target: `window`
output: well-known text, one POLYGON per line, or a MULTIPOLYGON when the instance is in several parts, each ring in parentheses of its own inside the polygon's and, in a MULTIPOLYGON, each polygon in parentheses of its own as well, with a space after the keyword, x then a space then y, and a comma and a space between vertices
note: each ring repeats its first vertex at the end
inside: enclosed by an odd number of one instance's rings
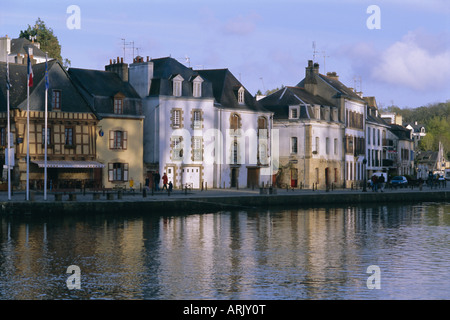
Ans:
POLYGON ((193 127, 195 129, 201 129, 202 127, 202 111, 200 110, 194 110, 192 115, 193 127))
POLYGON ((334 154, 337 155, 338 153, 338 139, 335 138, 334 141, 334 154))
POLYGON ((181 124, 181 110, 173 110, 172 116, 173 114, 172 120, 172 124, 174 128, 180 128, 181 124))
POLYGON ((298 152, 298 138, 296 137, 291 137, 291 154, 297 154, 298 152))
POLYGON ((7 140, 6 138, 7 134, 7 131, 5 127, 2 127, 0 130, 0 144, 1 146, 5 146, 6 148, 7 144, 7 140))
POLYGON ((328 155, 330 150, 328 149, 330 149, 329 142, 330 144, 329 139, 327 136, 326 141, 326 154, 328 155))
POLYGON ((202 82, 203 81, 195 79, 193 85, 193 96, 196 97, 201 97, 202 95, 202 82))
POLYGON ((367 132, 368 142, 370 145, 371 139, 371 128, 369 128, 371 127, 367 128, 367 132))
POLYGON ((292 106, 290 107, 289 118, 292 119, 298 119, 299 117, 299 107, 297 106, 292 106))
POLYGON ((175 160, 181 160, 183 157, 183 153, 182 142, 181 137, 173 137, 172 144, 173 147, 172 152, 172 159, 175 160))
POLYGON ((114 99, 114 114, 123 114, 123 99, 114 99))
POLYGON ((202 138, 198 137, 194 137, 193 140, 193 160, 196 161, 202 161, 202 138))
POLYGON ((233 130, 238 130, 240 127, 240 118, 238 114, 232 114, 230 118, 230 129, 233 130))
POLYGON ((66 127, 65 130, 65 145, 68 146, 72 146, 73 144, 73 128, 71 127, 66 127))
POLYGON ((317 154, 319 153, 319 149, 320 145, 319 144, 320 140, 319 137, 316 137, 315 140, 315 153, 317 154))
POLYGON ((244 104, 244 93, 245 91, 243 87, 241 87, 238 91, 238 103, 240 104, 244 104))
POLYGON ((182 95, 182 83, 184 79, 179 75, 178 75, 174 78, 173 79, 173 95, 177 97, 183 96, 182 95))
POLYGON ((128 164, 126 163, 108 163, 108 180, 112 182, 117 181, 128 181, 128 164))
POLYGON ((232 161, 233 164, 238 164, 238 158, 239 146, 237 141, 235 140, 233 144, 233 148, 232 161))
POLYGON ((53 110, 61 110, 61 90, 52 90, 52 104, 53 110))
POLYGON ((109 144, 110 142, 110 149, 121 150, 123 150, 127 149, 127 132, 125 131, 110 131, 109 144))
MULTIPOLYGON (((51 143, 51 128, 47 128, 47 145, 50 145, 51 143)), ((43 126, 42 131, 42 144, 45 144, 45 129, 43 126)))

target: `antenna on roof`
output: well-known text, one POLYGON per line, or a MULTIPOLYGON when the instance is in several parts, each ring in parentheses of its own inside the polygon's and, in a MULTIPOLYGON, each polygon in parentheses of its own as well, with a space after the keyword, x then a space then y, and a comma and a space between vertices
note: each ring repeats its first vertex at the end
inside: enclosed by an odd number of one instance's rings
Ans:
POLYGON ((354 86, 355 92, 362 92, 362 80, 360 76, 354 76, 353 80, 354 82, 354 86), (359 83, 359 91, 358 88, 358 81, 359 83))
POLYGON ((266 92, 265 85, 264 84, 263 77, 260 77, 260 79, 262 83, 264 92, 266 92))
POLYGON ((316 58, 316 53, 320 53, 317 51, 316 50, 316 44, 314 40, 312 44, 313 52, 313 62, 315 62, 316 58))
POLYGON ((324 73, 326 76, 326 58, 330 57, 331 56, 327 56, 325 51, 322 51, 323 56, 324 60, 324 73))

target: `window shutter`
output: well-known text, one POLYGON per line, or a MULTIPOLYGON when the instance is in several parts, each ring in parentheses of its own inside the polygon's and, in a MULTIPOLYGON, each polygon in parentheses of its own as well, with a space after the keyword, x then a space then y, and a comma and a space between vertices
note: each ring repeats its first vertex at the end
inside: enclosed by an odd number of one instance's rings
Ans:
POLYGON ((126 163, 124 164, 123 165, 123 181, 128 181, 128 164, 126 163))
POLYGON ((109 147, 110 149, 114 149, 114 131, 110 130, 112 131, 109 131, 109 147))
POLYGON ((109 181, 113 181, 114 179, 113 172, 114 174, 113 163, 108 163, 108 179, 109 181))
POLYGON ((127 149, 127 131, 123 131, 123 135, 122 139, 123 139, 122 145, 122 149, 127 149))

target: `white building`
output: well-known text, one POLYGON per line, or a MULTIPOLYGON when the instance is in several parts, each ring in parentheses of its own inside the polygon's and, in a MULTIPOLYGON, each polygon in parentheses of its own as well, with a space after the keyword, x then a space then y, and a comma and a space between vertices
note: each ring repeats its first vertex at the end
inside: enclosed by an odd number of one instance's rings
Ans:
MULTIPOLYGON (((45 53, 40 49, 40 45, 38 42, 30 41, 24 38, 11 39, 7 36, 0 38, 0 61, 5 62, 7 58, 9 63, 23 64, 27 64, 27 57, 30 53, 30 58, 34 59, 33 64, 37 64, 45 62, 45 53)), ((50 60, 50 57, 47 58, 50 60)))
POLYGON ((367 162, 366 167, 368 180, 375 173, 382 173, 380 172, 388 173, 392 166, 394 160, 392 155, 393 139, 390 135, 389 130, 390 127, 380 115, 376 102, 375 97, 364 97, 364 99, 367 103, 366 122, 366 158, 367 162))
MULTIPOLYGON (((176 189, 188 186, 197 189, 204 187, 243 187, 268 181, 268 177, 262 178, 264 165, 252 160, 252 146, 256 151, 257 145, 256 141, 245 146, 246 135, 257 132, 259 117, 265 116, 265 127, 270 130, 270 113, 260 110, 255 100, 228 70, 209 70, 195 71, 169 57, 144 61, 142 57, 137 57, 129 67, 129 80, 142 99, 143 113, 145 117, 144 132, 144 162, 150 177, 157 169, 162 177, 165 172, 176 189)), ((266 143, 267 155, 271 147, 266 143)))

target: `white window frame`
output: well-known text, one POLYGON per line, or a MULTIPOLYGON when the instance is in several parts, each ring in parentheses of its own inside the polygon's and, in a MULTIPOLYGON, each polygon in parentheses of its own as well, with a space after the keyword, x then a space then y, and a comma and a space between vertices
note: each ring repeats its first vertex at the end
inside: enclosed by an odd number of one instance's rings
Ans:
POLYGON ((299 119, 300 107, 298 106, 289 106, 289 119, 299 119))
POLYGON ((243 87, 241 87, 238 91, 238 103, 240 104, 244 104, 245 102, 244 95, 245 91, 243 87))

